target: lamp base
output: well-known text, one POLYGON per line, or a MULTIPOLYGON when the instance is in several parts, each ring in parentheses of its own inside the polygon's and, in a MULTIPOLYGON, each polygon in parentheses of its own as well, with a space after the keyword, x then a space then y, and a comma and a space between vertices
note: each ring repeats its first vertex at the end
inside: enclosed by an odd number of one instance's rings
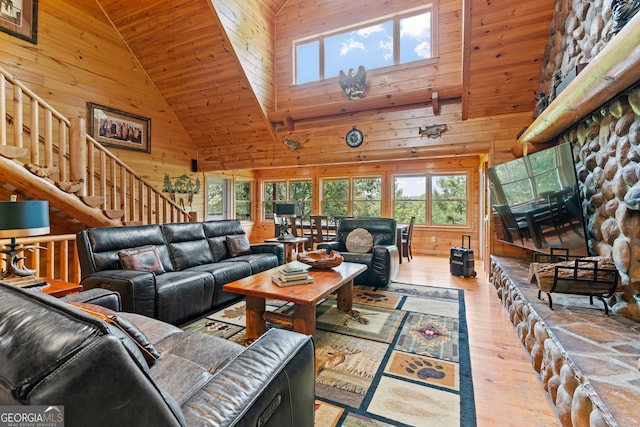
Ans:
POLYGON ((50 285, 41 278, 37 276, 27 276, 27 277, 11 275, 7 277, 0 280, 3 283, 22 288, 35 288, 44 289, 50 285))
POLYGON ((0 280, 3 279, 12 274, 16 276, 25 277, 31 276, 37 271, 19 266, 19 261, 25 258, 18 255, 25 251, 32 251, 35 249, 46 249, 45 247, 39 246, 27 246, 19 247, 14 238, 12 238, 11 244, 7 245, 7 249, 0 249, 0 253, 6 254, 8 258, 7 260, 7 270, 0 270, 0 280))

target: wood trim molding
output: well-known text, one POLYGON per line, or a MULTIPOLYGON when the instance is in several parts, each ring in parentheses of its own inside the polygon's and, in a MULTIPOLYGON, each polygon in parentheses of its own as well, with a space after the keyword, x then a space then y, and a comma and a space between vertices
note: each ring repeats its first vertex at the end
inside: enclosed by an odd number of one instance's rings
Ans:
POLYGON ((638 67, 640 67, 640 46, 637 42, 640 38, 640 14, 636 14, 627 24, 577 76, 537 118, 519 138, 513 150, 514 154, 521 152, 525 155, 533 149, 537 152, 535 145, 547 143, 574 124, 631 86, 638 81, 638 67))
POLYGON ((457 86, 449 88, 442 88, 436 92, 431 89, 421 89, 399 93, 371 96, 356 100, 345 100, 340 102, 323 104, 271 112, 268 116, 271 123, 276 124, 283 123, 288 129, 293 128, 293 121, 305 120, 331 116, 347 114, 376 109, 419 104, 429 105, 433 103, 434 93, 437 100, 442 101, 448 99, 456 99, 460 97, 461 88, 457 86))

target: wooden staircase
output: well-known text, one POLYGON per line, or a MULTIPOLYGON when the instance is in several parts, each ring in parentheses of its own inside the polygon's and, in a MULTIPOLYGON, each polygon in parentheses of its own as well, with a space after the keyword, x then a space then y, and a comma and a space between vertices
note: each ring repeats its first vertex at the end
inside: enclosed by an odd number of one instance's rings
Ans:
POLYGON ((6 71, 0 67, 0 182, 5 184, 0 196, 12 188, 27 198, 48 200, 52 210, 63 212, 86 227, 92 227, 189 221, 189 213, 158 191, 112 153, 87 134, 85 117, 66 118, 6 71))

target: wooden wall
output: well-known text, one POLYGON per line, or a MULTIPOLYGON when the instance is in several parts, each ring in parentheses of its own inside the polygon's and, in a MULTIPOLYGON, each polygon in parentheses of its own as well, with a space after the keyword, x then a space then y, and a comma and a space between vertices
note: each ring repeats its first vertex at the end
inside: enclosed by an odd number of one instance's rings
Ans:
MULTIPOLYGON (((87 117, 87 102, 92 102, 151 118, 151 154, 115 149, 111 149, 145 179, 160 189, 165 172, 172 177, 186 174, 190 175, 191 159, 197 157, 197 152, 180 123, 102 11, 94 1, 76 2, 61 0, 57 1, 41 1, 38 5, 38 41, 35 45, 4 33, 0 33, 0 64, 42 98, 67 117, 87 117)), ((200 204, 197 197, 195 206, 200 204)))
MULTIPOLYGON (((491 241, 492 234, 482 235, 481 219, 489 213, 480 211, 486 204, 487 194, 481 181, 481 158, 489 157, 491 165, 514 159, 511 148, 520 129, 531 121, 530 113, 511 114, 460 121, 461 103, 449 103, 442 106, 440 118, 450 128, 438 139, 420 138, 417 134, 417 128, 423 119, 432 115, 430 107, 393 111, 357 114, 352 117, 364 117, 359 126, 365 132, 365 142, 357 149, 348 148, 342 135, 335 135, 336 142, 315 148, 314 158, 325 159, 328 164, 254 170, 256 179, 290 179, 296 177, 312 177, 316 180, 329 176, 349 176, 385 173, 385 176, 405 173, 434 172, 450 167, 451 163, 465 159, 464 167, 471 168, 476 179, 470 185, 474 213, 471 230, 449 229, 428 229, 416 228, 414 246, 417 253, 446 255, 451 246, 460 245, 460 233, 472 234, 472 246, 478 254, 490 252, 495 242, 491 241), (410 131, 416 135, 409 136, 401 142, 397 140, 393 141, 391 135, 410 131), (376 132, 388 134, 378 140, 371 135, 376 132), (436 243, 430 242, 431 235, 436 235, 436 243), (408 125, 416 126, 409 130, 408 125)), ((258 241, 265 237, 272 237, 273 224, 257 221, 252 239, 258 241)), ((312 132, 323 132, 331 125, 328 120, 317 124, 305 124, 312 132)), ((299 150, 286 154, 300 157, 310 149, 304 146, 299 150)), ((260 199, 255 199, 255 206, 259 205, 260 199)), ((283 146, 283 153, 290 151, 283 146)), ((383 214, 392 215, 389 210, 383 214)))
MULTIPOLYGON (((468 187, 471 200, 476 201, 481 199, 480 188, 479 156, 459 156, 455 157, 418 160, 409 160, 401 162, 388 161, 355 165, 333 165, 310 167, 261 170, 255 173, 256 182, 280 180, 312 179, 313 183, 312 213, 320 213, 321 180, 325 178, 378 177, 383 179, 381 217, 393 217, 393 177, 401 175, 436 173, 468 173, 468 187)), ((460 246, 461 234, 472 234, 472 247, 479 248, 480 212, 480 203, 470 203, 468 227, 445 227, 418 225, 414 228, 413 246, 414 253, 447 255, 451 246, 460 246)), ((260 219, 254 223, 251 240, 257 242, 273 236, 273 222, 260 219)), ((254 205, 254 216, 260 218, 260 199, 254 205)), ((256 194, 262 190, 256 186, 256 194)))
MULTIPOLYGON (((431 157, 418 135, 418 127, 425 124, 452 123, 460 120, 457 106, 450 107, 439 117, 434 116, 431 101, 432 92, 438 92, 441 100, 450 99, 456 104, 461 95, 461 2, 453 0, 435 2, 438 15, 435 20, 437 31, 436 44, 437 58, 418 62, 400 67, 372 70, 367 71, 367 89, 364 99, 347 101, 336 77, 300 85, 293 85, 293 62, 292 47, 295 40, 372 19, 425 5, 424 1, 404 0, 393 2, 374 0, 362 2, 342 2, 334 4, 297 0, 287 2, 276 18, 276 65, 277 111, 294 118, 294 131, 278 125, 278 137, 295 139, 303 144, 301 149, 291 152, 283 145, 278 161, 286 166, 355 162, 431 157), (350 149, 344 143, 344 135, 355 125, 365 133, 365 143, 357 149, 350 149), (395 99, 420 90, 423 96, 410 105, 397 106, 395 99), (316 117, 297 119, 298 112, 306 109, 315 111, 316 117), (394 100, 387 104, 378 100, 382 98, 394 100), (345 115, 344 110, 352 111, 345 115)), ((453 138, 448 138, 448 144, 453 143, 453 138)))
MULTIPOLYGON (((316 178, 354 173, 370 174, 382 171, 389 175, 454 165, 474 169, 472 230, 474 248, 479 249, 483 193, 479 175, 480 159, 488 155, 491 165, 512 159, 510 149, 518 132, 531 122, 531 113, 513 113, 462 120, 462 0, 443 0, 433 2, 437 8, 437 59, 392 70, 370 71, 366 99, 389 99, 379 107, 356 108, 353 112, 327 115, 295 121, 293 131, 277 124, 277 146, 268 157, 262 157, 263 147, 239 148, 233 140, 216 142, 214 161, 221 167, 207 173, 232 179, 252 177, 268 179, 314 173, 316 178), (438 140, 419 136, 418 127, 430 124, 447 124, 447 129, 438 140), (345 145, 344 136, 355 125, 365 133, 365 142, 355 150, 345 145), (406 105, 396 105, 394 100, 421 90, 425 97, 406 105), (281 142, 285 138, 295 138, 303 144, 299 150, 291 151, 281 142), (431 100, 432 92, 439 92, 440 110, 435 115, 431 100)), ((205 189, 206 173, 190 173, 191 161, 201 155, 169 105, 96 2, 63 1, 43 1, 39 5, 38 44, 34 45, 0 32, 0 59, 4 67, 66 116, 86 116, 86 103, 90 101, 152 118, 152 150, 150 154, 119 150, 113 150, 147 180, 161 188, 164 175, 198 177, 205 189)), ((336 79, 296 86, 291 85, 291 44, 293 39, 351 23, 424 5, 422 0, 344 2, 341 7, 325 2, 288 0, 274 17, 263 6, 233 12, 236 2, 229 0, 215 4, 220 17, 263 109, 275 108, 277 113, 308 108, 338 112, 347 100, 336 79), (271 74, 276 77, 270 84, 267 77, 271 74), (267 28, 274 19, 275 30, 267 28), (236 33, 230 21, 236 19, 236 33), (275 46, 275 54, 265 51, 275 46), (238 51, 244 45, 247 52, 238 51)), ((445 254, 451 245, 458 245, 461 231, 434 230, 416 230, 416 252, 445 254), (436 236, 435 244, 429 240, 432 234, 436 236)), ((259 240, 273 232, 270 224, 259 221, 245 224, 253 233, 252 240, 259 240)), ((204 190, 193 200, 199 219, 205 219, 204 190)), ((259 194, 256 190, 255 206, 259 206, 259 194)))

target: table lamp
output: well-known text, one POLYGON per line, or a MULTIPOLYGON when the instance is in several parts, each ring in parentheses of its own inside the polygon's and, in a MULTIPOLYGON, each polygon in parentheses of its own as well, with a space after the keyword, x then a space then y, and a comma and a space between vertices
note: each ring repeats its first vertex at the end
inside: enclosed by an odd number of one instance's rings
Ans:
POLYGON ((7 268, 0 270, 0 280, 5 279, 7 276, 12 275, 26 278, 34 274, 35 270, 25 268, 21 268, 18 264, 24 257, 18 256, 26 250, 41 249, 47 249, 39 246, 24 246, 20 247, 15 238, 48 234, 50 230, 49 225, 49 209, 47 201, 15 201, 15 196, 12 196, 12 201, 4 201, 0 202, 0 238, 11 238, 11 243, 6 245, 6 249, 0 249, 0 254, 6 254, 5 264, 7 268))
POLYGON ((289 227, 288 218, 295 218, 296 214, 296 207, 295 203, 284 203, 282 204, 276 204, 276 216, 283 219, 282 223, 280 227, 280 234, 278 238, 282 240, 287 240, 292 239, 296 236, 291 235, 288 229, 289 227))

